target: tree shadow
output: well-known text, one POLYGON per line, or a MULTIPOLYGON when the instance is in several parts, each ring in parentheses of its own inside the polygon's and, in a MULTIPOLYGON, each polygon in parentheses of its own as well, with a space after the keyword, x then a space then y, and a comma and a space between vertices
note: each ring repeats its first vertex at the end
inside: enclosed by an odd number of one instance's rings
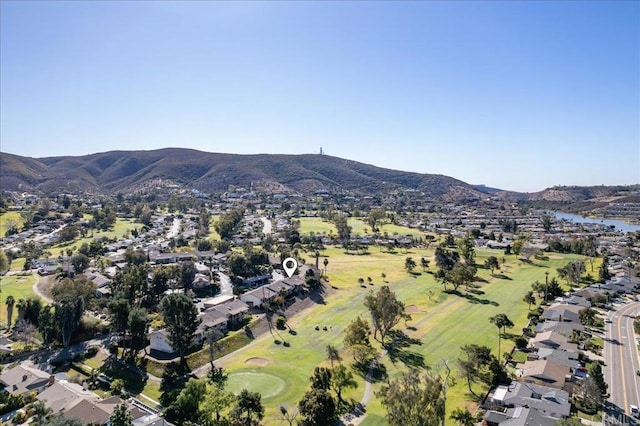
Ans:
POLYGON ((147 376, 145 371, 135 366, 130 365, 124 361, 112 355, 105 360, 105 361, 98 371, 114 379, 120 379, 124 382, 124 386, 126 390, 133 394, 141 393, 146 385, 147 380, 147 376))
POLYGON ((503 339, 511 340, 515 340, 519 335, 514 333, 504 332, 500 334, 501 335, 503 339))
POLYGON ((500 279, 507 280, 511 280, 513 279, 504 274, 495 274, 494 277, 500 279))
POLYGON ((369 376, 371 383, 376 383, 381 382, 387 380, 388 376, 386 365, 380 362, 376 362, 375 365, 371 365, 373 361, 370 362, 363 363, 359 362, 354 362, 353 367, 355 372, 365 380, 369 374, 369 376))
POLYGON ((309 299, 313 301, 314 303, 323 305, 327 304, 324 298, 325 291, 324 286, 320 286, 319 288, 311 291, 308 294, 309 299))
POLYGON ((456 294, 468 300, 470 302, 468 303, 477 304, 490 305, 495 306, 499 306, 499 303, 491 300, 485 299, 481 299, 477 297, 473 294, 467 293, 463 294, 459 292, 452 292, 452 294, 456 294))
POLYGON ((472 392, 465 392, 465 396, 467 399, 467 400, 478 403, 482 402, 484 398, 484 396, 481 392, 481 394, 476 394, 472 392))
POLYGON ((346 399, 342 401, 336 401, 336 412, 338 415, 342 415, 353 411, 357 409, 359 404, 360 403, 352 398, 347 399, 349 400, 346 399))
POLYGON ((395 364, 400 361, 408 367, 419 368, 425 368, 424 356, 422 354, 409 350, 408 348, 413 345, 422 345, 422 343, 419 339, 411 338, 402 331, 398 330, 392 330, 392 335, 393 339, 391 343, 386 346, 389 358, 395 364))

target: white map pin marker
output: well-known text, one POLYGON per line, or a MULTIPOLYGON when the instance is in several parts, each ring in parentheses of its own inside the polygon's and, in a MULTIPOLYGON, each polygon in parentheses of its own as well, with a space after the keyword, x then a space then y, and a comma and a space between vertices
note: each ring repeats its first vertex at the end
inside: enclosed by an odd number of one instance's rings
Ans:
POLYGON ((283 261, 282 265, 284 270, 289 278, 294 274, 298 266, 298 265, 297 261, 293 258, 292 257, 288 257, 283 261))

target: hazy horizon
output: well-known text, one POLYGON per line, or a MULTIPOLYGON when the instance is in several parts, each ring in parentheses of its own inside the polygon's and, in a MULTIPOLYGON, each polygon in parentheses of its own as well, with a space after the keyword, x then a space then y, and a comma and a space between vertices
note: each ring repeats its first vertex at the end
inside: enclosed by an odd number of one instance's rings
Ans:
POLYGON ((78 156, 115 150, 148 150, 179 146, 208 152, 305 154, 320 152, 385 168, 422 173, 443 174, 473 184, 530 193, 558 185, 632 185, 640 182, 640 2, 103 2, 24 2, 0 2, 0 150, 27 157, 78 156))

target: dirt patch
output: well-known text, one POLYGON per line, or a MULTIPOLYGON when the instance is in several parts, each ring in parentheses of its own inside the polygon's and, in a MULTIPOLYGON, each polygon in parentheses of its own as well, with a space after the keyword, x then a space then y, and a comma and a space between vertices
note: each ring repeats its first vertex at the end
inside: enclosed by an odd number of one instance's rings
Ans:
POLYGON ((268 359, 259 357, 251 357, 253 358, 248 358, 245 362, 246 365, 258 366, 263 367, 269 364, 270 361, 268 359))
POLYGON ((562 257, 557 255, 549 255, 548 258, 551 259, 562 259, 562 257))
POLYGON ((408 305, 410 306, 406 306, 405 309, 406 313, 411 314, 416 314, 424 312, 420 309, 420 308, 415 305, 408 305))

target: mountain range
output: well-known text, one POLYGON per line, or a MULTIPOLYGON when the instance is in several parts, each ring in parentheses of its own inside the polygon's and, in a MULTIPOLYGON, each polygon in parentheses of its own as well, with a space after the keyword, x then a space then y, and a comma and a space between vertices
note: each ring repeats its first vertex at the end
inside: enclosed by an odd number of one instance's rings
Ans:
POLYGON ((0 152, 0 190, 107 194, 135 192, 160 185, 176 185, 209 193, 225 192, 239 186, 265 192, 296 192, 307 194, 322 190, 375 195, 397 191, 417 191, 436 199, 452 201, 492 197, 506 200, 534 202, 552 208, 558 205, 578 211, 614 202, 640 202, 640 185, 624 186, 560 186, 533 193, 522 193, 502 190, 481 185, 471 185, 451 177, 435 174, 424 174, 386 169, 358 162, 320 154, 291 155, 269 154, 248 155, 213 153, 181 148, 167 148, 149 151, 112 151, 82 156, 69 156, 33 158, 0 152))
POLYGON ((321 190, 376 194, 396 190, 416 190, 433 197, 455 199, 483 196, 482 192, 467 183, 447 176, 432 174, 423 174, 386 169, 354 161, 319 154, 295 155, 262 154, 247 155, 212 153, 180 148, 168 148, 150 151, 113 151, 82 156, 71 156, 32 158, 5 153, 0 154, 0 189, 51 192, 77 192, 100 193, 134 192, 146 186, 160 182, 170 183, 211 193, 227 191, 234 187, 254 188, 271 192, 292 192, 308 193, 321 190))

